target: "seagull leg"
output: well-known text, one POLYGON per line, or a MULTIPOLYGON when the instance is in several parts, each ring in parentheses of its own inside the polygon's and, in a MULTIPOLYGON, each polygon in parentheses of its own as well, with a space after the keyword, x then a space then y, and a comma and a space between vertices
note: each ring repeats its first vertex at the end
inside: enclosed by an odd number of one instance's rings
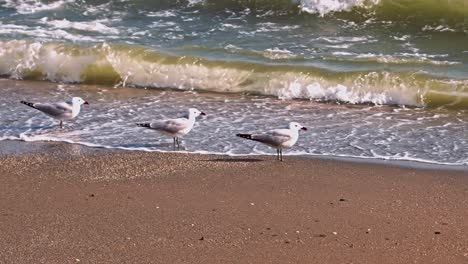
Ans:
POLYGON ((64 121, 60 120, 60 127, 62 130, 63 126, 63 122, 64 121))
POLYGON ((179 139, 180 138, 176 137, 177 148, 179 151, 180 148, 180 144, 179 139))
POLYGON ((173 137, 173 148, 175 152, 176 146, 176 137, 173 137))
POLYGON ((279 160, 279 149, 276 149, 276 160, 279 160))
POLYGON ((283 161, 283 158, 282 149, 279 150, 280 156, 280 161, 283 161))

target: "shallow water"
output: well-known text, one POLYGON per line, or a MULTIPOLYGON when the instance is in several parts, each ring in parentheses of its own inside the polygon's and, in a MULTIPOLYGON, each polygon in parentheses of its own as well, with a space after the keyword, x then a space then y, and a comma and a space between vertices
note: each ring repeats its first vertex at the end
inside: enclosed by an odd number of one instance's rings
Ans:
POLYGON ((153 131, 136 127, 135 123, 181 116, 190 107, 195 107, 207 113, 207 117, 199 119, 193 131, 184 138, 181 151, 204 153, 215 153, 232 155, 261 154, 274 154, 274 150, 256 143, 235 137, 235 133, 257 132, 286 126, 289 121, 297 121, 310 129, 301 134, 296 147, 284 153, 299 155, 319 155, 420 161, 425 162, 452 165, 468 165, 468 156, 466 150, 468 146, 468 113, 461 111, 455 114, 452 110, 429 110, 391 107, 387 106, 359 106, 318 103, 302 100, 279 100, 272 97, 157 90, 150 89, 116 88, 101 86, 65 85, 42 82, 18 82, 5 80, 0 82, 0 108, 2 112, 0 116, 0 140, 8 139, 30 141, 61 141, 102 147, 152 151, 172 151, 172 139, 153 131), (66 123, 66 128, 59 129, 56 121, 19 103, 20 100, 41 101, 52 101, 66 98, 71 95, 80 96, 91 102, 89 106, 84 106, 80 115, 75 121, 66 123))
POLYGON ((133 123, 178 116, 189 107, 198 107, 209 114, 184 141, 184 151, 237 155, 273 153, 269 148, 233 137, 238 132, 252 132, 286 126, 289 121, 297 121, 311 128, 287 154, 321 155, 418 161, 454 165, 468 165, 468 131, 468 8, 464 0, 329 0, 209 0, 109 1, 91 0, 67 1, 0 0, 0 76, 4 78, 0 83, 0 139, 18 139, 28 141, 53 140, 116 148, 171 151, 171 140, 150 131, 135 127, 133 123), (63 130, 56 129, 54 121, 19 104, 18 100, 41 101, 64 100, 73 95, 82 97, 92 102, 70 126, 63 130))

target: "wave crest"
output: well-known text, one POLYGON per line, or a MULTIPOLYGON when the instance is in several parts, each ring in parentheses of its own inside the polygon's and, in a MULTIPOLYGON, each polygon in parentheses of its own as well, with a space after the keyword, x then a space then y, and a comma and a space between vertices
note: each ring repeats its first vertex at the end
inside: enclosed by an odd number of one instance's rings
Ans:
POLYGON ((105 44, 90 47, 53 43, 44 43, 21 41, 0 42, 0 75, 17 79, 47 80, 56 82, 98 84, 121 86, 168 88, 187 90, 204 90, 225 93, 249 93, 273 96, 284 99, 302 99, 326 101, 336 101, 354 104, 370 103, 377 104, 424 106, 441 106, 468 109, 468 80, 439 80, 420 74, 381 72, 364 72, 338 73, 310 67, 219 61, 210 61, 195 57, 165 55, 152 50, 125 46, 112 46, 105 44))
POLYGON ((299 6, 301 10, 310 13, 318 14, 322 16, 331 13, 336 12, 349 11, 354 8, 359 7, 369 8, 379 3, 381 0, 331 0, 327 1, 315 0, 301 0, 299 6))
MULTIPOLYGON (((441 27, 458 32, 468 32, 468 6, 465 0, 347 0, 181 0, 177 1, 165 0, 154 1, 150 0, 136 1, 118 1, 114 0, 105 4, 114 8, 128 10, 139 10, 139 12, 145 12, 149 10, 161 10, 177 8, 184 8, 223 11, 227 10, 257 12, 260 16, 267 15, 316 15, 320 17, 329 17, 363 22, 375 19, 379 21, 404 21, 408 25, 415 25, 419 27, 434 28, 441 27)), ((3 7, 14 8, 20 14, 32 14, 59 9, 74 9, 83 4, 87 6, 92 10, 101 3, 94 0, 84 0, 78 4, 70 0, 41 1, 21 0, 5 0, 0 2, 3 7)))
POLYGON ((72 3, 74 1, 70 0, 48 1, 43 1, 45 2, 40 1, 22 0, 4 0, 3 6, 9 8, 15 8, 19 14, 32 14, 43 11, 56 9, 61 7, 68 3, 72 3))
POLYGON ((314 14, 321 17, 330 16, 335 16, 352 20, 365 21, 369 19, 378 19, 384 21, 410 21, 418 24, 434 26, 438 26, 442 23, 458 28, 461 28, 466 31, 468 27, 468 6, 465 0, 367 0, 259 0, 255 1, 241 0, 206 0, 197 2, 196 4, 210 8, 220 8, 242 9, 246 8, 262 12, 275 11, 280 14, 314 14))

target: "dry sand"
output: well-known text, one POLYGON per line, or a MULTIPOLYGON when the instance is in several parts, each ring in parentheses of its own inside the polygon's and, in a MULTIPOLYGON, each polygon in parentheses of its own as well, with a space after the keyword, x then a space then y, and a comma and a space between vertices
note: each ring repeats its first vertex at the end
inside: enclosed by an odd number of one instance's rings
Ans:
POLYGON ((285 162, 277 162, 271 157, 236 157, 99 150, 74 145, 9 142, 0 144, 0 189, 0 263, 379 263, 468 263, 468 171, 426 170, 391 166, 316 159, 287 157, 285 162))

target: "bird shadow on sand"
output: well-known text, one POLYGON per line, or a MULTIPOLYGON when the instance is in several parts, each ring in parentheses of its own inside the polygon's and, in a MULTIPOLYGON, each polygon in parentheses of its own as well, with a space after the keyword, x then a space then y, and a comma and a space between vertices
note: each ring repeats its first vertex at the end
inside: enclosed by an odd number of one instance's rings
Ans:
POLYGON ((206 160, 203 161, 215 162, 236 163, 236 162, 243 163, 264 162, 262 161, 265 161, 261 159, 249 158, 218 158, 214 159, 210 159, 206 160))

